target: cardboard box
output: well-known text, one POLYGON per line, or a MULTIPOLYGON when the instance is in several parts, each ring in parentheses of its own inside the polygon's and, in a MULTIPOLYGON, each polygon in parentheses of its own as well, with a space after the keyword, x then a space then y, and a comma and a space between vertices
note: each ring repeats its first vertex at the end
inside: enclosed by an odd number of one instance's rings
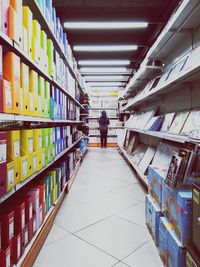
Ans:
POLYGON ((200 215, 200 186, 198 185, 193 185, 192 196, 192 212, 193 210, 192 217, 192 241, 195 247, 199 254, 200 252, 200 225, 199 221, 200 215))
POLYGON ((167 219, 162 217, 160 221, 159 245, 160 254, 163 261, 166 266, 181 267, 185 266, 186 258, 186 249, 183 248, 181 243, 178 239, 175 232, 172 227, 172 226, 168 221, 167 219))
POLYGON ((162 207, 162 187, 163 177, 159 174, 159 170, 154 168, 154 167, 150 165, 148 168, 148 191, 149 193, 161 209, 162 207))
POLYGON ((170 222, 171 222, 176 233, 183 246, 186 246, 189 240, 190 241, 191 240, 192 232, 192 192, 187 190, 183 190, 173 189, 173 190, 163 183, 162 190, 163 188, 162 204, 162 208, 164 213, 170 222))
POLYGON ((155 204, 151 196, 150 195, 146 195, 145 216, 146 218, 146 223, 148 227, 154 241, 157 247, 159 244, 159 224, 160 218, 162 215, 160 208, 155 204))

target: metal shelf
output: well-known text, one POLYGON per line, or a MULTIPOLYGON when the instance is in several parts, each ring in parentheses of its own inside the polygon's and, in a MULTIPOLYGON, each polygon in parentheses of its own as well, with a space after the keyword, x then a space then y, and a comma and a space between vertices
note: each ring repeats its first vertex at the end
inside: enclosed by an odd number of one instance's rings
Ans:
POLYGON ((0 121, 19 121, 30 122, 53 123, 57 123, 74 124, 79 124, 84 123, 81 121, 66 120, 62 119, 52 119, 48 118, 36 117, 22 115, 12 114, 0 113, 0 121))
POLYGON ((140 180, 144 185, 147 190, 148 188, 148 181, 147 176, 145 176, 139 168, 134 164, 133 163, 131 160, 131 158, 123 148, 119 146, 119 149, 121 153, 128 162, 133 168, 136 172, 137 173, 140 180))
MULTIPOLYGON (((200 3, 198 0, 193 0, 191 1, 182 1, 179 7, 168 22, 155 42, 152 46, 147 53, 146 57, 142 63, 138 71, 130 81, 126 88, 126 93, 129 92, 129 93, 137 88, 137 82, 141 80, 147 80, 149 73, 148 75, 149 70, 146 63, 150 60, 153 61, 160 58, 167 58, 171 53, 176 48, 179 43, 184 42, 185 36, 192 33, 192 32, 199 27, 199 23, 200 3)), ((124 110, 128 108, 133 105, 128 105, 127 108, 121 109, 124 110)), ((192 39, 191 42, 192 44, 192 39)), ((144 88, 139 88, 142 89, 144 88)))
POLYGON ((32 175, 22 182, 16 185, 14 189, 11 190, 11 191, 0 197, 0 203, 4 202, 7 199, 12 195, 15 193, 35 178, 46 170, 52 165, 65 154, 70 150, 77 144, 81 141, 82 137, 81 137, 69 147, 67 148, 55 157, 50 163, 45 166, 40 170, 32 175))
POLYGON ((29 6, 34 16, 34 18, 38 20, 41 25, 41 27, 46 33, 49 38, 53 41, 54 47, 60 55, 64 60, 70 71, 73 77, 76 81, 78 85, 80 90, 84 93, 84 91, 75 73, 70 64, 68 59, 59 43, 51 29, 48 22, 46 20, 40 9, 35 1, 25 0, 23 4, 29 6))
POLYGON ((167 140, 176 142, 180 143, 184 143, 190 141, 195 141, 191 139, 190 139, 186 136, 178 135, 167 133, 154 131, 150 131, 137 129, 126 127, 124 127, 128 130, 143 134, 151 136, 158 138, 167 140))
POLYGON ((197 63, 192 65, 191 67, 187 69, 182 71, 178 77, 177 76, 173 76, 170 80, 162 84, 157 86, 152 90, 145 95, 139 94, 141 95, 138 95, 127 104, 122 110, 126 110, 138 105, 142 103, 158 96, 158 95, 178 89, 182 89, 187 85, 185 84, 190 83, 199 80, 200 74, 200 64, 198 61, 197 63))
POLYGON ((10 38, 0 31, 0 42, 1 42, 7 46, 16 54, 21 58, 23 62, 33 69, 49 82, 59 88, 62 92, 73 100, 76 104, 82 108, 84 107, 72 96, 67 92, 63 86, 62 86, 45 72, 45 71, 42 70, 40 65, 37 63, 28 55, 12 40, 10 38))

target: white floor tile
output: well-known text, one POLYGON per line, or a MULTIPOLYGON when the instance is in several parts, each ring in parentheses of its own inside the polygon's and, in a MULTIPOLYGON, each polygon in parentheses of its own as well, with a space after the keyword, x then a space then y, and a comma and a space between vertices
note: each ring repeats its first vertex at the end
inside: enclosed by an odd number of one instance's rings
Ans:
POLYGON ((63 227, 63 228, 72 233, 84 228, 101 220, 111 215, 107 212, 90 206, 86 204, 74 199, 70 199, 66 198, 62 204, 62 205, 55 219, 55 223, 59 226, 63 227))
POLYGON ((121 262, 123 261, 119 261, 114 265, 111 267, 130 267, 130 265, 126 265, 128 264, 121 262))
POLYGON ((43 247, 40 253, 35 262, 37 267, 53 267, 57 266, 62 267, 109 267, 113 265, 116 261, 115 259, 105 253, 85 242, 75 236, 71 235, 71 236, 65 238, 48 245, 48 246, 43 247))
POLYGON ((128 255, 133 251, 142 245, 146 242, 151 238, 147 230, 143 228, 116 216, 113 216, 92 226, 75 234, 80 237, 99 248, 120 260, 128 255))
POLYGON ((129 197, 132 199, 135 199, 140 201, 145 202, 145 194, 147 193, 145 189, 141 186, 143 185, 137 184, 133 184, 131 185, 127 185, 127 187, 124 187, 117 190, 114 190, 111 192, 115 193, 129 197))
POLYGON ((146 191, 145 191, 135 175, 116 149, 89 149, 89 150, 81 166, 71 190, 63 202, 56 217, 53 227, 34 265, 34 267, 106 267, 116 266, 119 267, 144 267, 148 261, 148 267, 161 267, 157 250, 145 225, 145 217, 144 219, 145 208, 144 204, 146 191))
POLYGON ((118 213, 117 215, 132 222, 142 226, 146 228, 145 215, 145 203, 141 202, 140 202, 135 205, 127 209, 122 212, 118 213))
POLYGON ((124 262, 130 265, 130 266, 137 267, 147 266, 147 262, 148 263, 148 267, 163 267, 163 265, 158 253, 158 251, 153 241, 152 240, 146 244, 139 249, 137 250, 129 256, 127 258, 123 259, 123 263, 124 262))
POLYGON ((58 240, 66 237, 71 234, 71 233, 64 229, 54 223, 48 236, 46 240, 45 241, 44 246, 49 244, 58 240))

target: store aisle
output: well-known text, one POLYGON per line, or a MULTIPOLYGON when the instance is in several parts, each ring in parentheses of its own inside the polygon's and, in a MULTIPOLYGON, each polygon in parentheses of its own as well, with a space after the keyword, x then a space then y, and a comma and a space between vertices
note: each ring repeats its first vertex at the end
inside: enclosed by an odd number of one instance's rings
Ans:
POLYGON ((110 266, 123 267, 127 266, 136 267, 143 267, 148 263, 148 267, 161 267, 162 265, 157 250, 145 225, 145 192, 130 168, 125 161, 119 154, 117 149, 101 149, 98 148, 89 150, 83 162, 70 192, 63 202, 55 220, 53 227, 34 265, 36 267, 112 267, 110 266))

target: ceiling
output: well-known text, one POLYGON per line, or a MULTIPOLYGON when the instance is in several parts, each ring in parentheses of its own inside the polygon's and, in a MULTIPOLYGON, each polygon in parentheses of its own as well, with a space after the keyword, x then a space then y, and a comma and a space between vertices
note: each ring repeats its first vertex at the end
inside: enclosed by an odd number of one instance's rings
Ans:
MULTIPOLYGON (((72 47, 75 45, 121 45, 134 44, 138 45, 138 49, 136 51, 116 52, 82 52, 72 51, 77 61, 81 60, 104 59, 114 60, 127 59, 131 61, 131 65, 127 67, 133 70, 137 70, 145 55, 159 33, 162 29, 177 6, 180 2, 180 0, 54 0, 53 4, 56 8, 57 14, 60 18, 62 24, 68 21, 72 22, 85 21, 97 22, 108 21, 143 21, 148 22, 148 27, 143 29, 115 30, 80 30, 76 29, 70 30, 66 30, 69 42, 72 47)), ((131 76, 133 75, 134 71, 133 71, 131 76)))

